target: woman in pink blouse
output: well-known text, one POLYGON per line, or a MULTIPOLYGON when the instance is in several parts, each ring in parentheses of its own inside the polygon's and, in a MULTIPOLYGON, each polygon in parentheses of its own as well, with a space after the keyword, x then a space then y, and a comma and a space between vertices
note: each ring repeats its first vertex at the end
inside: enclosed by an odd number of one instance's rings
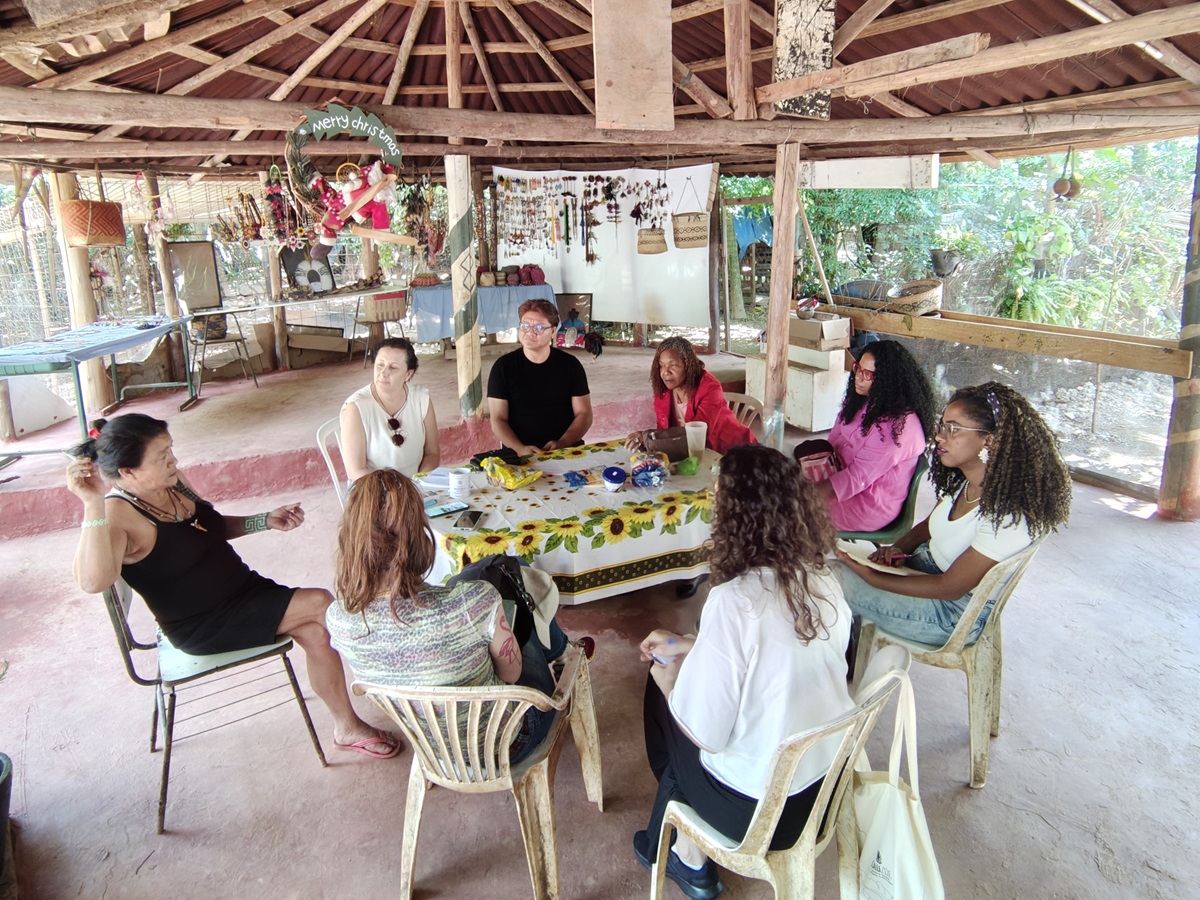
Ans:
MULTIPOLYGON (((897 341, 883 340, 870 343, 852 368, 844 403, 828 439, 836 452, 841 469, 817 486, 828 506, 837 531, 871 531, 881 529, 895 520, 903 506, 918 459, 928 444, 936 414, 934 392, 926 375, 912 354, 897 341)), ((798 457, 804 453, 801 445, 796 448, 798 457)))

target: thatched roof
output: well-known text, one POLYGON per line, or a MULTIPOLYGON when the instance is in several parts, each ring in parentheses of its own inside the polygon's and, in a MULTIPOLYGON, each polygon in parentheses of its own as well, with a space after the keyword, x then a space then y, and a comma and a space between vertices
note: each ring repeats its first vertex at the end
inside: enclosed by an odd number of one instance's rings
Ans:
MULTIPOLYGON (((297 124, 300 111, 333 100, 377 113, 397 133, 409 164, 435 167, 457 138, 477 160, 529 166, 662 164, 663 160, 719 160, 724 172, 770 173, 779 142, 800 141, 805 159, 936 153, 981 158, 1194 133, 1200 118, 1200 5, 1172 0, 951 0, 837 0, 834 69, 912 50, 863 70, 835 71, 829 122, 775 116, 763 92, 773 81, 775 26, 772 0, 670 0, 670 47, 658 52, 673 57, 674 130, 597 129, 594 108, 596 93, 592 5, 626 0, 192 0, 39 0, 36 23, 16 0, 0 2, 0 158, 58 161, 81 168, 186 173, 213 166, 258 171, 282 159, 283 135, 297 124), (959 58, 943 63, 949 45, 922 49, 954 38, 959 58), (734 72, 749 73, 752 87, 738 89, 734 72), (447 10, 458 27, 447 36, 447 10)), ((365 150, 364 143, 333 140, 313 146, 312 153, 347 158, 365 150)), ((656 0, 642 0, 647 18, 654 15, 656 0)), ((630 21, 631 35, 645 23, 630 21)))

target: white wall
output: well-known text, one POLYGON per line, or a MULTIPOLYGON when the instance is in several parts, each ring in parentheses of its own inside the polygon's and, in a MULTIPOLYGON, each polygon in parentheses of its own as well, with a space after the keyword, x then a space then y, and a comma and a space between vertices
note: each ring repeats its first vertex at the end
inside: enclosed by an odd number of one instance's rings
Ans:
MULTIPOLYGON (((707 248, 678 249, 674 246, 669 219, 666 225, 668 252, 655 255, 639 255, 636 251, 637 224, 627 215, 637 201, 632 197, 621 199, 621 221, 617 224, 604 222, 595 228, 594 249, 599 261, 587 265, 583 247, 573 236, 569 248, 561 241, 551 249, 510 248, 502 237, 498 249, 499 265, 537 263, 545 270, 547 282, 558 292, 593 293, 592 318, 596 320, 707 327, 709 323, 709 254, 707 248)), ((712 175, 711 164, 667 170, 666 175, 671 211, 694 212, 703 209, 712 175)), ((584 170, 530 171, 495 167, 492 176, 524 178, 557 178, 565 174, 581 176, 592 174, 584 170)), ((614 177, 621 175, 631 181, 658 180, 663 170, 628 169, 598 173, 614 177)))

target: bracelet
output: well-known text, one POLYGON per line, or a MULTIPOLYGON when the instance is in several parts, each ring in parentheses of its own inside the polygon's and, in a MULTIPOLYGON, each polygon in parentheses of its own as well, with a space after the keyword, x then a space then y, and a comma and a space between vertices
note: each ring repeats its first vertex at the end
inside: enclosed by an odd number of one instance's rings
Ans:
POLYGON ((107 518, 98 518, 100 519, 88 520, 84 520, 81 524, 81 528, 87 528, 107 526, 109 523, 107 518))
POLYGON ((269 513, 261 513, 245 517, 243 524, 244 534, 248 535, 270 529, 268 522, 269 513))

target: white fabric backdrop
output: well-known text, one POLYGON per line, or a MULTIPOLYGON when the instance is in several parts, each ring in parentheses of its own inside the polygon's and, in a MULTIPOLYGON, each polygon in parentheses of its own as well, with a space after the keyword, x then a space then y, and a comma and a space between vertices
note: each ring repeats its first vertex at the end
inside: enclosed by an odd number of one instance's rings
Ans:
MULTIPOLYGON (((709 326, 709 256, 707 248, 678 249, 674 246, 669 216, 665 224, 668 251, 658 255, 639 255, 636 251, 637 225, 628 215, 637 199, 622 199, 620 224, 603 223, 596 227, 595 250, 600 260, 589 266, 585 261, 583 247, 573 240, 569 250, 561 243, 551 250, 511 249, 502 238, 498 249, 499 265, 537 263, 544 269, 547 281, 559 292, 592 293, 592 320, 703 327, 709 326)), ((697 200, 686 180, 690 176, 701 204, 705 201, 712 175, 711 164, 671 169, 666 172, 671 211, 698 212, 697 200)), ((594 174, 584 170, 531 171, 493 167, 493 176, 523 178, 594 174)), ((659 179, 663 173, 660 169, 628 169, 598 173, 639 181, 659 179)))

